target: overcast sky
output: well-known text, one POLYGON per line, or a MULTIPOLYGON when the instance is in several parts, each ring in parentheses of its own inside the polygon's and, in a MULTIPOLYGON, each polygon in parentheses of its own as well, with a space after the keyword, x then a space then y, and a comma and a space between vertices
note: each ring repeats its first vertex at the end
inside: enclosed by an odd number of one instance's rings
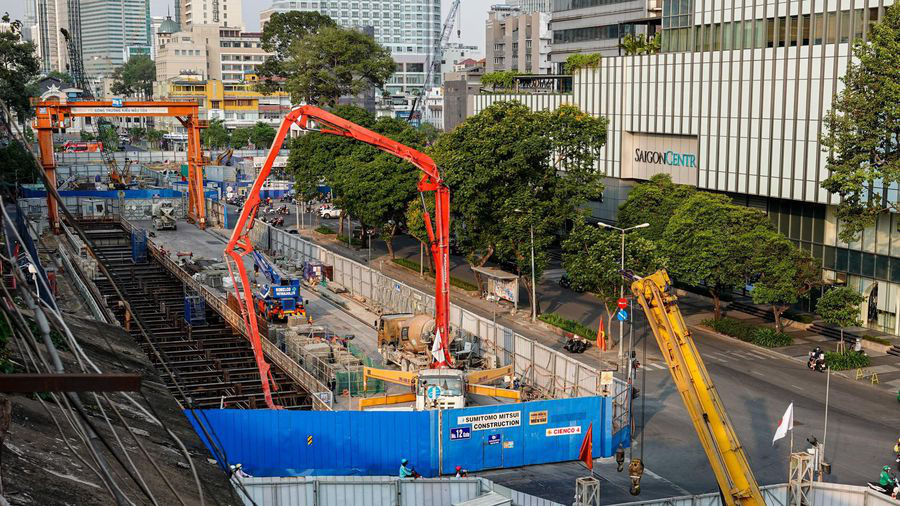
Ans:
MULTIPOLYGON (((449 42, 461 42, 479 47, 483 57, 484 49, 484 36, 487 13, 492 3, 499 3, 499 0, 486 1, 482 0, 462 0, 460 6, 460 16, 449 42), (461 37, 456 37, 457 29, 461 30, 461 37)), ((243 16, 246 29, 250 31, 255 31, 259 29, 259 12, 271 5, 271 0, 243 0, 243 16)), ((25 2, 34 0, 1 0, 4 5, 0 8, 0 12, 8 11, 13 19, 21 19, 24 14, 24 8, 25 2)), ((151 0, 151 14, 155 16, 164 16, 167 11, 167 6, 173 6, 175 1, 167 2, 163 0, 151 0)), ((453 0, 442 0, 442 18, 445 18, 453 0)))

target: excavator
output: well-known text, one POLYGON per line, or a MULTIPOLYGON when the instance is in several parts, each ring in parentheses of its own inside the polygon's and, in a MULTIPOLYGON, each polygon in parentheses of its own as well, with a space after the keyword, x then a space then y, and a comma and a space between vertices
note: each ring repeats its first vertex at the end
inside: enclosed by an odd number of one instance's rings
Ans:
MULTIPOLYGON (((696 431, 717 481, 724 504, 728 506, 764 506, 765 502, 751 469, 743 448, 737 436, 680 311, 671 281, 665 269, 643 278, 628 271, 622 273, 625 278, 632 281, 631 290, 645 313, 651 329, 696 431)), ((633 459, 629 467, 633 495, 639 492, 640 477, 643 471, 643 463, 638 459, 633 459)))
POLYGON ((314 106, 295 106, 284 118, 270 148, 269 152, 249 192, 231 237, 225 248, 225 259, 234 284, 237 299, 240 303, 242 317, 248 332, 259 372, 266 404, 271 409, 279 409, 272 399, 272 390, 278 390, 263 352, 253 302, 253 293, 243 258, 253 253, 254 249, 250 233, 260 209, 260 191, 269 175, 284 140, 294 125, 309 134, 315 132, 345 137, 363 142, 407 161, 422 172, 417 185, 419 193, 435 192, 434 225, 422 197, 424 222, 429 237, 430 249, 435 265, 435 328, 432 368, 446 368, 453 365, 448 346, 449 332, 449 189, 443 180, 434 161, 425 154, 314 106), (240 279, 240 286, 235 278, 235 268, 240 279))

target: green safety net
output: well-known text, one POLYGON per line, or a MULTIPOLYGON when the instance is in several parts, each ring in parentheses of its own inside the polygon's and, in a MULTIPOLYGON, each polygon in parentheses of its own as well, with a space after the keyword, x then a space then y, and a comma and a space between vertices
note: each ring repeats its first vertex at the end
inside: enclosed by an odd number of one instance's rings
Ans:
MULTIPOLYGON (((336 373, 336 378, 335 395, 341 395, 347 390, 351 396, 355 396, 384 393, 385 389, 383 380, 369 379, 364 390, 363 385, 363 373, 361 367, 359 371, 344 371, 336 373)), ((365 366, 374 367, 378 367, 378 364, 352 343, 348 343, 348 350, 351 354, 360 359, 365 366)))

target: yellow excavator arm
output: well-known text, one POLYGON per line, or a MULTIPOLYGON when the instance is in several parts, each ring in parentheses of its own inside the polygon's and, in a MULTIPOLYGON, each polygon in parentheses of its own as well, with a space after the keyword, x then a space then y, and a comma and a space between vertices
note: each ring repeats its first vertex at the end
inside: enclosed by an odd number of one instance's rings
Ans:
POLYGON ((649 324, 688 412, 713 471, 727 506, 761 506, 765 503, 748 461, 719 396, 684 321, 671 288, 671 281, 665 269, 644 278, 633 276, 632 291, 646 314, 649 324))

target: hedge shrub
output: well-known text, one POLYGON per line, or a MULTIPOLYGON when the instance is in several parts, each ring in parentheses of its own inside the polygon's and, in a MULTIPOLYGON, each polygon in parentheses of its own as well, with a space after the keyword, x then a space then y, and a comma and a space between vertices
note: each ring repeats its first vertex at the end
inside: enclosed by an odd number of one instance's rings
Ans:
POLYGON ((826 365, 833 370, 839 371, 853 369, 868 367, 870 364, 870 359, 867 355, 850 350, 848 350, 842 353, 836 352, 826 352, 825 357, 826 365))
POLYGON ((567 319, 555 313, 544 313, 538 316, 537 318, 544 322, 585 338, 591 340, 596 338, 597 332, 579 322, 567 319))
POLYGON ((772 348, 792 345, 793 338, 786 334, 767 327, 760 327, 749 324, 737 319, 725 317, 718 320, 708 319, 703 321, 702 324, 718 332, 763 347, 772 348))

